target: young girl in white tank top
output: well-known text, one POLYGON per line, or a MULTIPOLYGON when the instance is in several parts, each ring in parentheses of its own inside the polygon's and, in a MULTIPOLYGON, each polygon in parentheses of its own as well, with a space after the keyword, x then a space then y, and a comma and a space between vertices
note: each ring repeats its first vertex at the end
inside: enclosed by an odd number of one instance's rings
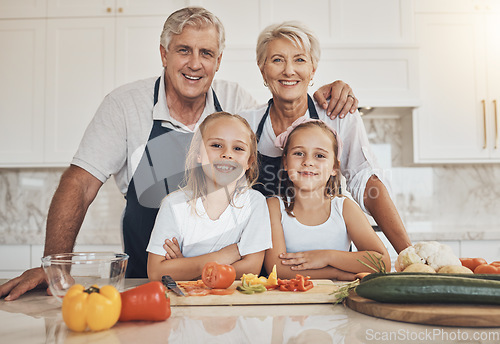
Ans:
POLYGON ((283 148, 283 168, 286 173, 284 178, 285 194, 268 200, 271 222, 273 247, 266 251, 265 267, 268 272, 276 264, 280 278, 293 278, 298 273, 316 278, 324 278, 344 280, 353 280, 356 273, 370 271, 360 260, 369 263, 366 259, 368 253, 382 258, 386 266, 390 268, 390 259, 386 248, 374 231, 359 206, 351 200, 339 194, 340 178, 338 158, 341 154, 341 142, 334 130, 330 128, 322 121, 301 117, 284 133, 277 137, 276 145, 283 148), (356 246, 358 252, 348 252, 352 241, 356 246))

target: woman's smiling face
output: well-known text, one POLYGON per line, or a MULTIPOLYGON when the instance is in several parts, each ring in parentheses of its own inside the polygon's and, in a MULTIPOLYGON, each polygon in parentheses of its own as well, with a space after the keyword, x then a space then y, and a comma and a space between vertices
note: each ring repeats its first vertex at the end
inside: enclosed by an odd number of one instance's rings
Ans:
POLYGON ((267 49, 266 60, 261 71, 263 77, 275 99, 277 98, 282 101, 289 102, 293 102, 307 95, 308 88, 315 72, 310 54, 303 47, 298 47, 291 41, 285 38, 279 38, 269 42, 267 49))

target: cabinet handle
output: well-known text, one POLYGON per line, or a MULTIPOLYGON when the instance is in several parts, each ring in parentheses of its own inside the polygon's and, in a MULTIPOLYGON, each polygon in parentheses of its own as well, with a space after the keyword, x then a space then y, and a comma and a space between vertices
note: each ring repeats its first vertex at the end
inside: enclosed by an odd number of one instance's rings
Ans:
POLYGON ((111 13, 112 12, 112 8, 111 7, 107 7, 106 10, 107 13, 111 13))
POLYGON ((497 106, 497 99, 493 100, 494 110, 494 114, 495 122, 494 120, 495 132, 495 144, 494 149, 497 149, 498 147, 498 143, 499 139, 498 134, 498 123, 497 106))
POLYGON ((118 8, 118 12, 121 13, 123 13, 123 8, 119 7, 121 8, 118 8))
POLYGON ((482 103, 483 113, 484 131, 484 142, 483 149, 486 149, 487 147, 487 133, 486 116, 486 108, 485 101, 484 99, 480 102, 482 103))

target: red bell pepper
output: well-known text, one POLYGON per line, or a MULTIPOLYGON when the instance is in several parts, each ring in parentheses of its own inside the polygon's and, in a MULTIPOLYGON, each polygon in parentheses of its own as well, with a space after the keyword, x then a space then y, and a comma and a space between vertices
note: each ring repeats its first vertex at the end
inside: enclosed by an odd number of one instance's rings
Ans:
POLYGON ((170 304, 170 300, 166 294, 166 288, 160 281, 153 281, 126 291, 121 293, 122 307, 119 321, 143 320, 150 321, 163 321, 170 317, 171 313, 170 304))
POLYGON ((309 290, 313 287, 313 283, 309 280, 310 278, 309 276, 305 277, 299 274, 297 274, 295 278, 295 279, 286 280, 278 279, 278 284, 280 292, 281 291, 305 291, 309 290))

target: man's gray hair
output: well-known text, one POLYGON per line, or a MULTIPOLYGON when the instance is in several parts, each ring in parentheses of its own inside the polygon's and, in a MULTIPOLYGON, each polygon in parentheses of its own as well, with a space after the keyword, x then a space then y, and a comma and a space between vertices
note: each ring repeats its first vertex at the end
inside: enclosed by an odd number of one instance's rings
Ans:
POLYGON ((223 51, 225 47, 225 31, 221 21, 214 14, 202 7, 187 7, 176 11, 168 17, 164 25, 160 38, 160 44, 167 50, 173 36, 181 34, 185 26, 189 25, 200 28, 213 25, 218 33, 218 47, 219 49, 218 54, 220 55, 223 51))

